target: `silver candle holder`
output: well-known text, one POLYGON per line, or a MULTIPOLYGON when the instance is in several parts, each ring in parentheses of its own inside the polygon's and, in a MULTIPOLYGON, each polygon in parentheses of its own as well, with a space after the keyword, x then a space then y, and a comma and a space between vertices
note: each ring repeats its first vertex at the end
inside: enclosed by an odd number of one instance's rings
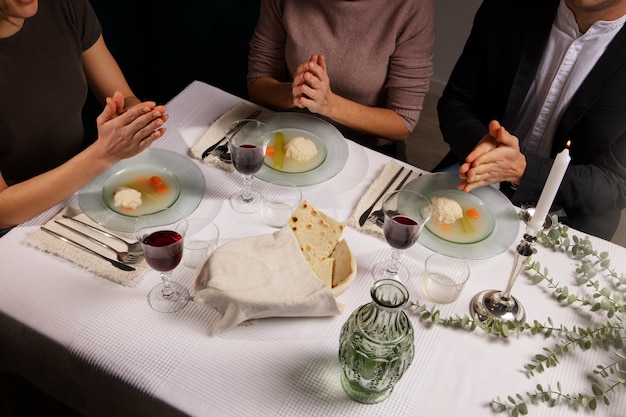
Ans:
POLYGON ((516 253, 512 269, 510 273, 507 285, 504 290, 485 290, 475 295, 470 302, 470 311, 473 317, 483 322, 488 320, 509 321, 514 321, 521 324, 525 322, 526 316, 526 312, 520 301, 511 294, 512 288, 520 272, 532 254, 532 245, 536 242, 537 236, 541 231, 552 228, 552 219, 548 214, 540 230, 535 230, 528 227, 534 211, 534 207, 523 211, 521 217, 527 227, 523 237, 523 241, 518 244, 516 248, 516 253))

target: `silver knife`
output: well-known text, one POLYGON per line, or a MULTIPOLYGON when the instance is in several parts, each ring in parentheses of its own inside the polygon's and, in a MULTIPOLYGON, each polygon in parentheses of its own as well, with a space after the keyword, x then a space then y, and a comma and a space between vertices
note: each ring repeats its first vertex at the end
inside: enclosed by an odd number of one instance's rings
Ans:
MULTIPOLYGON (((228 131, 221 139, 212 145, 207 148, 201 155, 201 159, 205 159, 209 154, 212 151, 223 142, 231 135, 235 133, 245 125, 241 124, 236 126, 228 131)), ((261 110, 256 110, 251 114, 244 119, 253 119, 261 113, 261 110)))
POLYGON ((66 219, 70 220, 90 229, 91 230, 113 239, 115 239, 127 245, 130 244, 126 240, 118 236, 96 227, 92 225, 82 221, 70 216, 63 214, 62 217, 66 219))
MULTIPOLYGON (((409 172, 398 185, 398 186, 395 187, 394 191, 397 191, 401 189, 402 187, 413 173, 412 169, 411 171, 410 169, 409 172)), ((421 173, 417 175, 419 176, 423 175, 421 173)))
POLYGON ((127 271, 133 271, 137 270, 133 267, 122 263, 107 257, 71 239, 61 235, 41 225, 42 230, 59 239, 74 246, 99 257, 108 262, 112 265, 122 270, 127 271))
POLYGON ((371 206, 367 209, 364 212, 359 219, 359 225, 362 226, 364 225, 369 215, 378 201, 382 198, 400 175, 404 169, 404 167, 401 167, 384 188, 380 194, 373 202, 371 206))
MULTIPOLYGON (((394 191, 399 191, 409 178, 414 172, 411 169, 407 174, 402 180, 394 189, 394 191)), ((377 217, 377 221, 376 224, 383 227, 383 223, 381 223, 381 219, 377 217)), ((373 212, 373 214, 377 214, 378 210, 373 212)), ((422 173, 419 173, 418 176, 422 176, 422 173)), ((384 218, 384 213, 383 215, 383 220, 384 218)), ((382 212, 382 207, 381 210, 382 212)))

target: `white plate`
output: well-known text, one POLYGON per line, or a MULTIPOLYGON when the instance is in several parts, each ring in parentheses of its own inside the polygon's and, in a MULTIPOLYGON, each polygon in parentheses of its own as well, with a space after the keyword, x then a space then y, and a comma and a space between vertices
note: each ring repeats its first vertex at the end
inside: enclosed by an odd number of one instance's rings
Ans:
MULTIPOLYGON (((420 236, 418 242, 435 252, 451 254, 468 259, 482 259, 497 255, 507 250, 514 242, 518 235, 520 226, 520 220, 514 207, 508 198, 498 190, 490 186, 484 186, 469 192, 474 196, 479 199, 490 209, 494 219, 493 231, 483 240, 473 243, 456 243, 442 239, 431 232, 425 226, 420 236)), ((436 173, 423 175, 407 183, 403 188, 415 191, 427 195, 446 190, 455 190, 460 181, 458 175, 453 173, 436 173)))
POLYGON ((320 165, 313 169, 305 172, 297 173, 282 172, 265 165, 254 175, 258 178, 267 182, 278 181, 288 181, 300 186, 312 185, 324 182, 338 174, 344 167, 348 158, 348 146, 345 139, 336 127, 326 121, 314 116, 300 113, 282 112, 259 118, 267 124, 272 131, 291 128, 310 133, 321 140, 326 150, 326 158, 320 165))
POLYGON ((90 182, 78 192, 78 202, 82 211, 91 219, 101 225, 113 230, 125 232, 132 232, 136 216, 120 214, 110 209, 103 199, 103 189, 109 180, 134 167, 152 167, 156 171, 163 171, 168 172, 177 179, 180 185, 180 196, 169 206, 176 210, 181 216, 186 217, 196 209, 203 197, 206 188, 204 176, 201 171, 188 157, 175 152, 159 149, 148 149, 134 157, 120 161, 108 170, 90 182))

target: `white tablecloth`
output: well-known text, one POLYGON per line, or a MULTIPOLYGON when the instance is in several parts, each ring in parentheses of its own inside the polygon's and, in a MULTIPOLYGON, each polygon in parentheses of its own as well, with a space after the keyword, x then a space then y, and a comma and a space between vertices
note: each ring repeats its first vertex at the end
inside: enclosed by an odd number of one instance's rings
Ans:
MULTIPOLYGON (((0 369, 18 373, 83 414, 91 416, 185 415, 198 416, 328 416, 339 415, 378 416, 481 417, 491 415, 490 399, 532 391, 538 383, 555 386, 558 380, 567 394, 587 389, 593 368, 608 359, 606 351, 595 349, 589 352, 572 351, 561 356, 561 365, 531 378, 522 369, 544 346, 549 347, 555 342, 524 332, 518 338, 498 339, 479 330, 469 331, 426 325, 409 312, 415 328, 416 359, 388 399, 378 405, 364 405, 350 400, 341 389, 338 341, 341 326, 355 308, 370 301, 371 265, 389 256, 389 247, 377 238, 347 228, 344 233, 357 259, 358 274, 351 288, 339 298, 346 307, 343 315, 325 318, 286 318, 262 320, 251 326, 239 326, 212 338, 207 332, 217 313, 202 305, 192 304, 176 314, 161 314, 150 309, 145 296, 159 281, 158 273, 149 270, 137 288, 127 288, 98 277, 70 263, 22 244, 26 234, 55 214, 59 207, 10 231, 0 242, 0 369)), ((214 119, 241 99, 200 82, 194 82, 169 103, 168 133, 154 146, 186 153, 214 119)), ((303 188, 304 197, 326 213, 344 222, 389 158, 348 141, 350 156, 344 169, 328 182, 303 188)), ((226 198, 241 185, 239 177, 195 161, 206 176, 207 189, 203 200, 192 216, 214 219, 224 240, 274 232, 263 224, 260 213, 249 215, 234 213, 226 198)), ((559 306, 544 285, 532 285, 523 273, 512 291, 525 305, 530 319, 544 322, 549 315, 557 324, 578 325, 602 318, 585 309, 559 306)), ((439 306, 443 315, 466 315, 471 297, 483 289, 504 288, 513 259, 513 248, 501 255, 471 263, 472 275, 460 298, 452 304, 439 306)), ((549 268, 552 277, 577 289, 573 270, 577 264, 570 256, 539 247, 534 259, 549 268)), ((431 251, 418 244, 403 254, 403 261, 415 274, 418 287, 424 260, 431 251)), ((625 249, 593 237, 594 248, 611 253, 613 269, 625 271, 625 249)), ((562 405, 551 409, 543 405, 529 407, 532 415, 568 416, 588 414, 562 405)), ((595 416, 622 416, 626 405, 624 391, 614 395, 610 409, 600 404, 595 416)), ((174 273, 174 279, 192 288, 194 271, 181 265, 174 273)), ((78 208, 76 196, 65 203, 78 208)), ((425 301, 418 291, 412 297, 425 301)))

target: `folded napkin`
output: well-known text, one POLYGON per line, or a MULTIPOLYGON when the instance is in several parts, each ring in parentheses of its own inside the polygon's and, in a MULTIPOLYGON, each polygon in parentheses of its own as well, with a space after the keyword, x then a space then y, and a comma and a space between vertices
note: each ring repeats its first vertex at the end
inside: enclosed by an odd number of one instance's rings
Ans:
POLYGON ((195 281, 196 301, 205 303, 220 312, 222 316, 212 327, 212 333, 217 334, 224 330, 240 324, 248 320, 272 317, 304 317, 337 315, 342 313, 343 305, 337 302, 330 287, 326 286, 309 267, 289 226, 285 226, 275 233, 236 240, 220 246, 207 261, 195 281))
MULTIPOLYGON (((106 261, 81 249, 75 247, 38 228, 28 235, 23 243, 63 258, 90 271, 99 276, 125 286, 133 287, 139 284, 138 278, 147 267, 145 260, 132 265, 136 271, 123 271, 113 266, 106 261)), ((99 253, 112 259, 116 259, 115 253, 106 248, 102 247, 75 233, 55 223, 56 219, 109 245, 120 251, 126 250, 125 246, 120 242, 90 230, 69 220, 61 218, 63 214, 73 217, 79 220, 97 227, 103 228, 85 215, 67 206, 47 223, 45 227, 65 237, 69 238, 90 248, 99 253)), ((126 234, 113 232, 129 242, 133 241, 132 237, 126 234)))
POLYGON ((211 165, 230 172, 234 171, 232 164, 224 162, 217 156, 209 155, 203 159, 202 154, 207 148, 221 140, 227 132, 232 122, 249 117, 255 110, 261 110, 262 113, 255 118, 259 118, 262 115, 271 113, 272 112, 261 107, 244 102, 240 102, 228 110, 212 123, 208 129, 190 150, 191 156, 200 160, 209 165, 211 165))
MULTIPOLYGON (((366 221, 363 226, 359 226, 359 219, 364 211, 367 209, 376 201, 376 203, 371 212, 381 209, 384 196, 381 195, 391 180, 402 167, 393 161, 389 161, 384 167, 379 176, 375 179, 357 204, 347 222, 348 226, 356 230, 384 239, 382 228, 377 224, 366 221)), ((392 192, 420 175, 422 175, 407 168, 404 168, 384 194, 392 192)))

